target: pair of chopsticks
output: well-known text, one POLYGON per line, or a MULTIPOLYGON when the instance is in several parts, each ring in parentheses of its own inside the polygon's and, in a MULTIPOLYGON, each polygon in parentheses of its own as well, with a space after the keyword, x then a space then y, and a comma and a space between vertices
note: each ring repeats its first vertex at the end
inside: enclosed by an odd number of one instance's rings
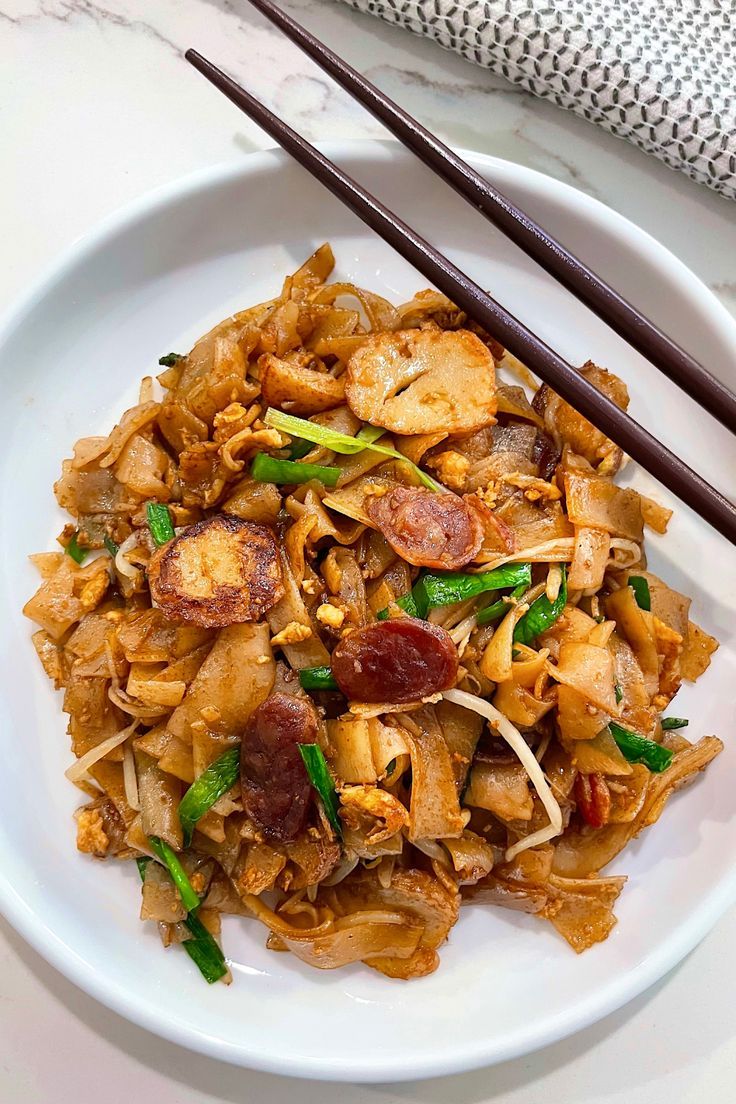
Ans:
MULTIPOLYGON (((736 507, 616 405, 421 236, 232 79, 196 51, 187 50, 186 59, 372 229, 447 296, 607 436, 732 543, 736 544, 736 507)), ((250 0, 266 16, 440 176, 613 329, 732 432, 736 432, 736 396, 514 204, 386 96, 269 0, 250 0)))

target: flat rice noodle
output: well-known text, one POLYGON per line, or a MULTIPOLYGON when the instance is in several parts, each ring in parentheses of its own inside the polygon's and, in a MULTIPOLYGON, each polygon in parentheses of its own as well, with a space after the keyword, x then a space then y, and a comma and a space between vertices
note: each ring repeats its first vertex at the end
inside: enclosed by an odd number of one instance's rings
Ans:
POLYGON ((458 885, 473 885, 489 874, 493 867, 494 861, 494 852, 490 844, 480 836, 470 830, 465 830, 460 838, 444 840, 443 845, 449 853, 457 879, 458 885))
POLYGON ((639 495, 634 490, 618 487, 608 479, 568 470, 564 480, 567 512, 570 520, 576 526, 583 526, 606 531, 610 534, 640 542, 643 538, 643 524, 639 495))
POLYGON ((241 897, 260 894, 274 889, 278 877, 285 868, 287 861, 286 855, 264 842, 255 841, 243 844, 241 852, 232 874, 233 885, 241 897))
POLYGON ((325 282, 333 270, 335 263, 334 255, 330 244, 326 242, 320 245, 294 273, 285 280, 282 296, 298 297, 299 292, 309 292, 325 282))
POLYGON ((378 579, 386 571, 399 561, 396 554, 382 533, 372 530, 366 530, 361 538, 357 553, 362 574, 366 581, 378 579))
POLYGON ((411 717, 405 719, 407 744, 410 752, 412 768, 412 786, 408 838, 412 841, 418 839, 431 839, 461 836, 464 826, 461 813, 449 749, 433 708, 425 706, 412 712, 411 717))
POLYGON ((605 599, 606 616, 617 623, 617 632, 623 635, 630 645, 642 674, 646 691, 650 698, 657 693, 659 684, 659 662, 655 636, 652 623, 652 615, 640 609, 636 601, 633 590, 626 585, 605 599))
POLYGON ((157 760, 161 769, 189 785, 194 781, 193 752, 191 744, 184 742, 167 730, 167 722, 163 721, 133 741, 133 747, 146 753, 157 760))
POLYGON ((267 406, 276 407, 300 416, 308 416, 331 409, 345 403, 345 378, 336 378, 328 373, 284 361, 272 355, 267 354, 258 362, 261 369, 261 385, 263 400, 267 406))
POLYGON ((514 641, 513 637, 516 624, 529 608, 525 602, 519 602, 516 606, 511 606, 496 629, 489 643, 485 649, 480 664, 480 669, 485 678, 493 682, 500 683, 512 679, 514 641))
POLYGON ((337 339, 348 338, 357 334, 360 326, 360 315, 358 311, 339 308, 320 308, 312 307, 312 316, 314 324, 311 332, 304 342, 306 348, 314 351, 319 347, 331 350, 333 342, 337 339))
POLYGON ((125 515, 134 510, 140 498, 118 482, 111 470, 95 468, 83 471, 72 470, 70 461, 64 461, 62 465, 62 476, 54 485, 54 492, 59 506, 78 518, 84 515, 125 515))
POLYGON ((722 742, 714 737, 705 737, 695 744, 675 753, 670 766, 660 774, 650 774, 645 799, 633 821, 611 823, 599 830, 592 830, 586 827, 570 826, 556 844, 554 860, 554 873, 571 878, 585 878, 601 869, 617 855, 646 827, 656 822, 663 811, 665 804, 675 791, 692 779, 722 750, 722 742))
POLYGON ((295 841, 284 844, 288 865, 278 884, 288 892, 296 892, 310 886, 317 885, 335 869, 340 861, 341 851, 340 845, 335 839, 331 829, 326 828, 316 837, 307 832, 303 833, 295 841))
POLYGON ((168 731, 186 743, 192 743, 192 724, 200 720, 201 710, 208 707, 219 710, 218 730, 228 734, 238 734, 242 732, 251 714, 265 699, 271 691, 275 677, 275 663, 271 652, 268 626, 264 623, 233 624, 219 631, 213 646, 189 688, 183 701, 172 714, 167 725, 168 731))
POLYGON ((293 622, 310 627, 311 635, 299 643, 281 645, 282 649, 293 669, 298 670, 308 667, 326 666, 330 664, 329 653, 318 636, 316 628, 302 597, 298 583, 294 576, 287 554, 282 547, 281 554, 283 574, 284 596, 266 612, 272 634, 276 635, 293 622))
POLYGON ((549 844, 519 853, 512 862, 500 864, 488 875, 473 886, 464 887, 463 898, 470 903, 493 904, 516 911, 537 914, 543 910, 548 900, 547 885, 552 867, 553 848, 549 844))
POLYGON ((620 704, 621 714, 621 721, 625 726, 643 734, 649 734, 655 726, 656 712, 649 705, 650 698, 642 671, 631 646, 614 631, 609 640, 609 647, 614 657, 615 680, 621 689, 622 699, 620 704))
POLYGON ((307 569, 307 559, 305 547, 311 531, 316 524, 316 518, 304 515, 293 524, 289 528, 284 539, 284 545, 291 567, 294 579, 301 585, 307 569))
POLYGON ((532 817, 533 809, 533 801, 529 786, 529 776, 521 763, 497 763, 480 760, 474 763, 470 772, 470 781, 464 797, 464 804, 485 809, 504 821, 515 820, 529 821, 532 817))
POLYGON ((613 906, 627 879, 620 877, 575 880, 560 877, 553 874, 550 878, 549 885, 555 895, 542 913, 578 954, 607 938, 617 921, 613 913, 613 906))
POLYGON ((142 901, 140 913, 140 920, 152 920, 160 922, 173 923, 184 920, 188 913, 182 902, 178 892, 166 869, 159 862, 150 862, 146 864, 142 892, 142 901))
POLYGON ((122 715, 111 703, 108 696, 109 683, 105 679, 95 678, 80 678, 71 672, 66 689, 62 709, 69 714, 69 732, 71 737, 72 749, 77 759, 121 730, 127 724, 122 715))
POLYGON ((289 496, 285 503, 286 512, 294 519, 306 516, 315 518, 315 523, 310 531, 310 542, 314 545, 327 537, 342 545, 351 545, 358 539, 364 529, 364 525, 351 519, 333 518, 326 510, 318 493, 310 483, 299 493, 289 496))
POLYGON ((651 604, 651 613, 670 628, 683 637, 687 636, 688 616, 692 600, 671 588, 661 579, 649 571, 637 569, 633 574, 644 578, 648 584, 651 604))
POLYGON ((87 608, 79 597, 84 587, 98 572, 107 570, 105 562, 95 561, 86 568, 79 569, 69 556, 64 556, 56 571, 44 581, 34 595, 23 607, 23 613, 46 631, 54 641, 58 641, 87 613, 87 608))
POLYGON ((89 775, 93 778, 112 802, 126 827, 130 826, 137 815, 127 802, 123 768, 120 763, 102 759, 91 765, 88 770, 89 775))
MULTIPOLYGON (((598 773, 608 776, 623 777, 631 775, 633 768, 624 757, 606 726, 592 739, 563 738, 565 746, 572 758, 573 765, 583 774, 598 773)), ((545 757, 545 766, 548 771, 548 761, 545 757)))
POLYGON ((367 719, 347 716, 336 720, 327 720, 326 725, 327 735, 330 752, 329 757, 332 768, 338 780, 349 783, 375 783, 380 775, 373 756, 373 733, 384 726, 376 717, 367 719))
MULTIPOLYGON (((514 493, 494 511, 513 534, 515 545, 515 558, 526 558, 520 554, 525 550, 535 548, 539 545, 574 537, 574 528, 562 509, 559 503, 552 503, 544 507, 530 503, 519 493, 514 493)), ((552 558, 545 552, 539 558, 545 562, 552 558)), ((562 558, 567 561, 572 558, 572 552, 566 552, 562 558)), ((536 474, 533 470, 528 474, 536 474)))
MULTIPOLYGON (((226 336, 219 336, 214 339, 212 350, 212 364, 208 372, 191 385, 186 395, 186 405, 198 418, 212 426, 216 414, 233 401, 247 406, 258 394, 258 386, 246 378, 247 369, 246 352, 250 345, 249 341, 243 349, 242 339, 226 336)), ((290 328, 292 321, 290 316, 284 327, 287 336, 276 338, 276 344, 280 347, 272 351, 279 351, 290 343, 292 332, 290 328)), ((275 319, 278 312, 274 311, 270 319, 275 319)))
POLYGON ((66 674, 63 651, 48 633, 44 630, 39 630, 32 635, 32 641, 37 655, 47 676, 54 684, 56 691, 65 685, 66 674))
POLYGON ((436 716, 441 728, 450 757, 457 792, 459 796, 464 789, 468 774, 484 725, 483 718, 476 713, 443 699, 435 707, 436 716))
POLYGON ((411 570, 405 561, 397 559, 367 591, 369 606, 372 612, 376 613, 384 609, 397 598, 407 594, 411 590, 412 582, 411 570))
POLYGON ((119 482, 136 495, 166 501, 170 498, 170 490, 164 479, 169 467, 169 458, 165 452, 151 441, 140 434, 134 434, 127 442, 114 467, 115 475, 119 482))
POLYGON ((148 707, 161 705, 172 709, 181 702, 186 691, 186 685, 184 681, 171 678, 157 677, 166 675, 167 671, 158 665, 140 664, 132 664, 126 686, 126 693, 148 707))
POLYGON ((673 511, 661 505, 649 497, 640 494, 641 507, 644 524, 659 534, 664 534, 666 530, 673 513, 673 511))
POLYGON ((231 514, 244 520, 271 526, 276 524, 282 501, 280 492, 274 484, 254 480, 246 476, 229 493, 222 506, 223 512, 231 514))
POLYGON ((593 618, 575 606, 567 605, 562 614, 550 629, 539 635, 538 642, 543 648, 548 649, 554 659, 558 658, 562 645, 567 642, 582 641, 587 641, 592 630, 597 626, 593 618))
POLYGON ((634 764, 630 769, 630 774, 626 778, 607 779, 611 800, 611 806, 608 818, 608 824, 629 823, 634 821, 644 805, 652 774, 644 764, 634 764))
POLYGON ((354 550, 341 547, 332 547, 321 564, 320 570, 332 595, 340 599, 341 608, 346 609, 348 622, 358 626, 363 626, 369 622, 365 583, 354 550))
POLYGON ((603 711, 613 716, 619 713, 614 690, 614 667, 613 656, 607 648, 580 641, 567 641, 561 645, 557 663, 548 665, 549 674, 559 682, 577 691, 584 699, 603 711))
POLYGON ((117 641, 129 663, 149 663, 170 662, 184 657, 211 643, 215 636, 214 631, 189 625, 178 625, 167 620, 160 610, 153 608, 129 614, 127 620, 118 624, 116 631, 117 641))
MULTIPOLYGON (((386 455, 367 449, 360 452, 349 456, 340 456, 336 458, 336 465, 341 472, 336 484, 337 489, 345 487, 385 463, 386 455)), ((395 447, 392 438, 382 438, 380 443, 388 447, 395 447)))
POLYGON ((351 283, 343 282, 328 285, 317 290, 312 299, 313 303, 326 304, 334 304, 338 298, 345 296, 357 299, 368 320, 371 330, 375 332, 393 331, 399 328, 401 324, 401 320, 398 310, 384 298, 374 293, 361 288, 351 283))
POLYGON ((183 843, 181 826, 178 815, 178 807, 183 791, 179 780, 161 770, 156 760, 142 751, 134 751, 140 806, 141 827, 146 837, 156 836, 164 840, 175 850, 181 850, 183 843))
POLYGON ((241 916, 252 918, 252 912, 245 906, 229 878, 223 872, 216 872, 210 884, 207 894, 200 908, 215 911, 220 914, 241 916))
POLYGON ((162 435, 175 452, 179 454, 186 450, 194 442, 207 440, 209 433, 209 428, 206 422, 195 414, 179 399, 174 399, 163 402, 157 417, 157 425, 162 435))
POLYGON ((523 388, 516 385, 499 385, 497 389, 497 413, 523 419, 532 423, 540 429, 544 429, 544 421, 531 405, 523 388))
POLYGON ((232 875, 240 856, 243 840, 241 833, 243 826, 243 818, 234 815, 227 818, 223 825, 225 839, 215 840, 195 829, 194 844, 198 853, 206 855, 214 859, 228 876, 232 875))
POLYGON ((557 714, 556 719, 563 745, 572 753, 576 742, 592 740, 606 727, 610 720, 610 714, 590 704, 586 695, 571 687, 561 683, 557 692, 557 714))
POLYGON ((398 485, 415 485, 419 483, 418 477, 412 481, 407 475, 406 467, 402 471, 400 463, 390 461, 353 480, 345 486, 332 490, 323 498, 323 505, 372 529, 378 528, 367 513, 365 507, 366 501, 370 496, 385 494, 398 485))
POLYGON ((551 741, 542 759, 545 775, 555 796, 560 803, 567 803, 574 788, 578 770, 575 760, 575 755, 579 747, 587 748, 589 743, 575 744, 571 753, 555 741, 551 741))
POLYGON ((387 976, 405 979, 424 976, 434 971, 440 962, 436 950, 446 939, 450 930, 457 920, 460 900, 459 895, 426 872, 412 869, 394 870, 389 887, 382 887, 372 871, 355 872, 332 891, 343 908, 365 907, 395 909, 404 914, 409 925, 416 923, 421 929, 421 943, 406 961, 395 956, 372 958, 368 964, 387 976))
POLYGON ((420 464, 426 453, 448 438, 448 433, 431 433, 427 434, 401 435, 396 438, 395 446, 409 461, 415 464, 420 464))
POLYGON ((712 655, 717 649, 719 645, 717 640, 708 634, 692 621, 688 621, 687 629, 680 658, 680 673, 682 678, 689 681, 696 681, 710 665, 712 655))
POLYGON ((556 705, 556 693, 540 698, 536 696, 525 686, 518 683, 512 673, 512 678, 499 684, 493 697, 493 704, 501 712, 517 727, 528 728, 532 727, 556 705))
MULTIPOLYGON (((604 459, 614 460, 613 471, 620 463, 620 449, 571 406, 552 391, 545 385, 539 392, 546 428, 557 438, 568 444, 578 454, 595 464, 604 459)), ((628 390, 624 382, 614 374, 588 361, 580 369, 580 374, 625 411, 629 404, 628 390)))
POLYGON ((575 527, 575 549, 568 576, 568 587, 572 590, 599 589, 602 585, 610 551, 610 534, 602 530, 579 526, 575 527))

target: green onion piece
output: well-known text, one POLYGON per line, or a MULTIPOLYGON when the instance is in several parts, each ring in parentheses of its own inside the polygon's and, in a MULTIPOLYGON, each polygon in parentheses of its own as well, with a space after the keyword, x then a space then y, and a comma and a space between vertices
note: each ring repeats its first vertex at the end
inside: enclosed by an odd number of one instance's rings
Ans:
POLYGON ((356 439, 369 444, 373 443, 386 434, 385 428, 366 424, 360 429, 356 435, 356 439))
POLYGON ((632 588, 638 606, 645 611, 651 611, 651 599, 648 581, 642 576, 630 575, 628 579, 628 585, 632 588))
POLYGON ((147 502, 146 511, 149 529, 156 546, 160 547, 174 538, 175 534, 168 506, 157 502, 147 502))
POLYGON ((311 442, 298 438, 294 438, 291 443, 288 449, 288 458, 291 460, 299 460, 312 450, 313 446, 311 442))
POLYGON ((65 551, 77 564, 81 565, 87 557, 90 550, 86 548, 81 547, 78 542, 79 530, 77 530, 72 537, 66 546, 65 551))
POLYGON ((218 943, 196 915, 190 914, 183 922, 190 932, 192 937, 183 941, 183 946, 200 971, 207 982, 211 984, 222 978, 228 972, 223 953, 218 943))
POLYGON ((104 545, 110 556, 114 559, 119 551, 119 547, 108 534, 105 534, 103 541, 104 545))
POLYGON ((562 565, 562 580, 557 598, 551 603, 544 593, 533 602, 529 609, 520 619, 515 628, 514 635, 514 641, 528 646, 535 640, 538 635, 551 627, 561 615, 566 605, 567 595, 566 569, 562 565))
POLYGON ((425 486, 436 492, 444 492, 445 489, 417 466, 413 464, 399 451, 376 443, 368 438, 372 435, 367 432, 362 436, 351 437, 314 422, 281 412, 273 408, 269 408, 263 418, 264 424, 283 432, 313 442, 341 455, 354 455, 367 448, 378 453, 400 460, 410 466, 425 486))
POLYGON ((619 683, 615 683, 614 687, 615 699, 616 703, 618 704, 622 701, 623 697, 623 691, 619 683))
MULTIPOLYGON (((394 604, 411 616, 416 617, 420 616, 413 592, 410 592, 395 599, 394 604)), ((385 607, 376 614, 376 618, 379 622, 389 619, 389 608, 385 607)))
POLYGON ((306 690, 318 691, 319 690, 339 690, 338 686, 335 680, 330 667, 326 666, 307 668, 299 670, 299 681, 302 688, 306 690))
POLYGON ((251 476, 258 481, 279 484, 302 484, 314 479, 327 486, 334 487, 339 479, 341 473, 339 468, 313 464, 306 464, 276 458, 264 453, 257 453, 253 460, 251 468, 251 476))
POLYGON ((180 895, 183 905, 190 913, 200 905, 200 899, 190 883, 188 876, 175 852, 166 842, 158 837, 153 836, 148 838, 151 848, 162 863, 166 866, 173 881, 180 895))
MULTIPOLYGON (((423 592, 426 597, 428 609, 455 603, 474 597, 482 593, 523 584, 528 587, 531 581, 531 567, 529 563, 516 563, 506 565, 484 573, 475 574, 459 573, 428 573, 423 575, 419 581, 423 592)), ((416 598, 416 585, 413 592, 416 598)))
POLYGON ((185 848, 190 845, 195 825, 198 821, 216 801, 232 787, 238 779, 240 758, 240 747, 234 747, 227 750, 202 773, 187 790, 178 807, 178 813, 183 832, 185 848))
POLYGON ((144 882, 146 868, 152 860, 150 857, 138 857, 135 859, 141 881, 144 882))
POLYGON ((680 729, 688 726, 689 722, 686 718, 668 717, 661 720, 661 726, 662 730, 667 731, 680 729))
POLYGON ((184 355, 172 352, 159 358, 159 365, 167 367, 173 367, 179 360, 184 359, 184 355))
MULTIPOLYGON (((500 599, 491 605, 479 611, 476 617, 476 622, 478 626, 489 623, 500 618, 511 608, 511 604, 504 599, 500 599)), ((517 600, 525 593, 528 588, 528 584, 522 583, 512 591, 510 597, 517 600)))
POLYGON ((387 765, 384 772, 387 777, 392 774, 396 767, 396 757, 394 757, 387 765))
POLYGON ((660 773, 669 767, 673 757, 672 751, 611 721, 609 725, 609 729, 616 743, 627 761, 634 763, 643 763, 651 772, 660 773))
POLYGON ((299 750, 307 771, 310 782, 322 801, 327 818, 339 838, 342 838, 342 827, 338 814, 338 808, 339 804, 333 780, 328 768, 324 755, 318 744, 298 744, 299 750))

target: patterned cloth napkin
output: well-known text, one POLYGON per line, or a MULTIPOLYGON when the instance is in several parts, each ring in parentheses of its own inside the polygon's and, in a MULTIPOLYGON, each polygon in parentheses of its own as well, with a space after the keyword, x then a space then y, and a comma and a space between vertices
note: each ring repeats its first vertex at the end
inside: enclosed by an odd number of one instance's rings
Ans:
POLYGON ((524 88, 598 124, 729 198, 736 198, 736 3, 732 0, 518 0, 347 0, 353 7, 425 35, 524 88))

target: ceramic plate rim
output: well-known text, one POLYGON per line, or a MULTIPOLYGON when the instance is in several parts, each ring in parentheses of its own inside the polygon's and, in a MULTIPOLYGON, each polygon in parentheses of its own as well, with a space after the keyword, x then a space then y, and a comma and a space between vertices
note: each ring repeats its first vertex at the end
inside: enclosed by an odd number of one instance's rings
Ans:
MULTIPOLYGON (((633 972, 629 970, 574 1007, 520 1031, 499 1045, 492 1040, 452 1045, 409 1061, 389 1060, 377 1068, 374 1061, 362 1067, 336 1057, 293 1058, 288 1055, 259 1055, 200 1030, 164 1021, 152 1002, 98 975, 78 953, 59 938, 7 880, 0 865, 0 910, 23 939, 64 976, 110 1009, 143 1028, 185 1048, 238 1065, 282 1075, 317 1079, 383 1082, 440 1076, 474 1069, 514 1058, 551 1044, 602 1019, 649 988, 692 950, 736 899, 736 861, 731 869, 697 905, 687 922, 682 924, 633 972)), ((178 201, 268 168, 287 157, 279 150, 267 150, 248 154, 243 161, 212 165, 157 187, 119 208, 73 242, 0 317, 0 350, 26 318, 70 272, 127 226, 178 201)), ((675 276, 736 351, 736 321, 696 275, 655 238, 603 203, 564 183, 525 166, 469 150, 458 151, 477 167, 493 170, 511 189, 515 179, 523 179, 526 186, 559 200, 565 207, 588 212, 602 227, 612 228, 629 249, 646 255, 649 262, 675 276)), ((399 146, 395 143, 365 140, 321 143, 320 148, 335 160, 364 156, 369 159, 399 146)))

